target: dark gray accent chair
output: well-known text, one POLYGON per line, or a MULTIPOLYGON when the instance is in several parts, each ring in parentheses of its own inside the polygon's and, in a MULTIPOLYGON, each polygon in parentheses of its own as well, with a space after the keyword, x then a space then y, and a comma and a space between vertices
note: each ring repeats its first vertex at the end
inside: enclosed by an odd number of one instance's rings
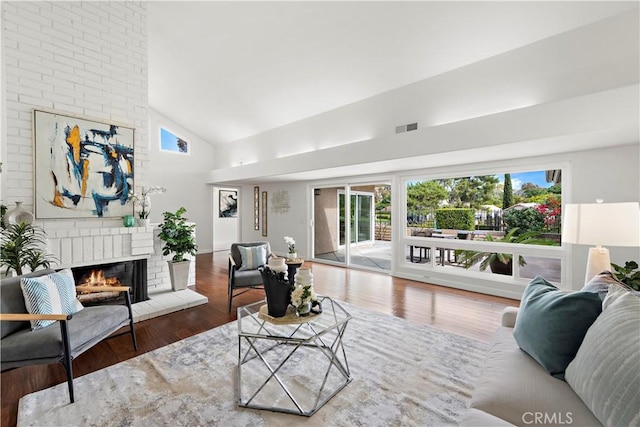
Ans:
MULTIPOLYGON (((138 350, 128 287, 112 287, 114 291, 123 292, 125 300, 125 305, 107 305, 86 307, 75 314, 32 315, 27 312, 20 284, 20 277, 34 277, 54 273, 54 270, 48 269, 24 275, 3 279, 0 284, 0 324, 1 328, 0 351, 0 367, 2 371, 30 365, 41 364, 61 363, 66 370, 70 401, 74 402, 72 361, 82 353, 127 325, 131 335, 134 349, 138 350), (42 320, 56 320, 56 322, 41 329, 32 330, 30 320, 35 317, 42 320)), ((99 291, 94 287, 87 287, 82 290, 99 291)))
POLYGON ((239 270, 242 264, 242 259, 238 246, 249 247, 266 245, 266 250, 267 256, 265 261, 265 265, 269 258, 275 256, 271 252, 270 246, 268 242, 247 242, 245 243, 233 243, 230 249, 228 269, 228 311, 231 312, 232 302, 233 298, 253 289, 264 289, 261 273, 257 268, 253 270, 239 270), (238 289, 242 290, 236 294, 233 292, 238 289))

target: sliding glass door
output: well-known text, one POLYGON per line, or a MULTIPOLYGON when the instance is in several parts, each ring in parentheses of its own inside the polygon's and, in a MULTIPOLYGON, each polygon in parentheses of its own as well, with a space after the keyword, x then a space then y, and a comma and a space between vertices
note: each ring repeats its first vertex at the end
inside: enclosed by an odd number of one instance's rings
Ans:
MULTIPOLYGON (((373 230, 374 219, 373 204, 374 193, 356 192, 351 192, 350 196, 349 217, 349 244, 371 243, 374 239, 373 230)), ((347 231, 346 222, 346 206, 345 202, 346 196, 344 192, 339 192, 339 202, 338 200, 340 214, 338 219, 339 223, 338 227, 340 232, 339 237, 340 240, 339 245, 343 247, 346 243, 346 235, 347 231)))
POLYGON ((313 189, 314 223, 314 259, 323 261, 366 268, 389 271, 391 267, 391 248, 390 195, 391 187, 390 183, 371 184, 337 187, 319 187, 313 189))

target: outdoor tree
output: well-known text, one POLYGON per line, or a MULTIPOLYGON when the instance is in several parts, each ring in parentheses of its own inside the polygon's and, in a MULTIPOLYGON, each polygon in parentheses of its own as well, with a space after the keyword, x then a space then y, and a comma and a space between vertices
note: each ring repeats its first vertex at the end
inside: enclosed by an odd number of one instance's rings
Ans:
POLYGON ((547 188, 541 187, 536 184, 528 182, 522 185, 519 192, 525 199, 527 199, 549 193, 548 192, 547 188))
POLYGON ((507 173, 504 176, 504 180, 503 203, 503 210, 513 205, 513 192, 511 180, 511 175, 507 173))
POLYGON ((460 207, 469 207, 478 208, 484 204, 489 204, 493 203, 495 190, 499 183, 498 177, 492 175, 474 176, 451 179, 436 180, 449 192, 448 202, 451 206, 460 207))
POLYGON ((419 182, 408 184, 407 189, 407 208, 412 209, 434 209, 438 207, 440 203, 448 198, 447 190, 442 185, 435 181, 423 181, 419 182))
POLYGON ((562 187, 560 183, 556 184, 555 184, 547 189, 547 192, 550 193, 560 195, 562 192, 562 187))
POLYGON ((380 211, 390 206, 391 204, 391 187, 387 185, 383 186, 376 186, 374 190, 375 194, 375 203, 376 211, 380 211))

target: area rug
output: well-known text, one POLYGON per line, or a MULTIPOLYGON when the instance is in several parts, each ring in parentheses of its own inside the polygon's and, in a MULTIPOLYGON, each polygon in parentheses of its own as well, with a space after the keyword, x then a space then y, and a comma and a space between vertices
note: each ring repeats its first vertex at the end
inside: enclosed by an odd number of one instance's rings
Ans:
POLYGON ((341 303, 353 317, 345 331, 344 344, 353 380, 324 406, 310 418, 294 415, 237 407, 237 372, 238 342, 236 322, 232 322, 107 368, 79 377, 74 381, 76 401, 73 405, 69 403, 66 383, 25 396, 19 401, 18 426, 42 425, 47 426, 158 426, 162 425, 269 426, 434 426, 455 424, 466 408, 486 353, 487 344, 387 315, 366 310, 350 304, 341 303))

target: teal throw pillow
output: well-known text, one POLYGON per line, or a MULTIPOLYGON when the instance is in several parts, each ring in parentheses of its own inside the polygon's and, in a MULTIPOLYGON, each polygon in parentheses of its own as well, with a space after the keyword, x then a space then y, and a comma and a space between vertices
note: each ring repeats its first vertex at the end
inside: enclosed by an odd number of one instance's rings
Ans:
MULTIPOLYGON (((33 314, 73 314, 83 309, 83 307, 76 297, 75 281, 72 273, 70 269, 66 269, 59 272, 41 276, 21 279, 21 287, 23 294, 26 308, 28 313, 33 314)), ((48 326, 56 321, 51 320, 32 320, 31 325, 33 330, 39 329, 48 326)))
POLYGON ((564 379, 564 373, 567 366, 574 358, 582 342, 587 331, 602 311, 602 302, 597 293, 576 291, 562 291, 540 276, 536 276, 525 289, 517 317, 513 334, 518 346, 533 358, 548 372, 555 377, 564 379))
POLYGON ((266 261, 267 254, 265 245, 261 245, 257 246, 237 246, 240 253, 242 262, 239 271, 250 270, 255 270, 259 267, 264 265, 266 261))

